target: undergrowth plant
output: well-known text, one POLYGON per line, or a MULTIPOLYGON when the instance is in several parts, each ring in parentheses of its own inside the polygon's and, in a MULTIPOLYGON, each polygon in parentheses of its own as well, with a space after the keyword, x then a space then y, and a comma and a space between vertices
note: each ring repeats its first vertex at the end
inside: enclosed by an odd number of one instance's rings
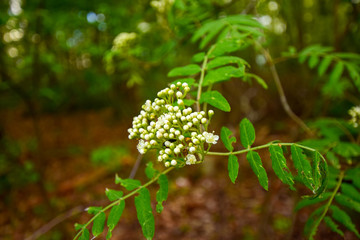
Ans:
MULTIPOLYGON (((115 180, 123 189, 106 189, 105 193, 111 203, 104 207, 88 207, 88 213, 94 216, 85 224, 76 224, 75 228, 78 232, 74 239, 88 239, 99 236, 107 225, 107 239, 111 238, 113 230, 118 223, 125 207, 125 202, 134 196, 137 215, 145 239, 153 239, 155 232, 154 216, 148 186, 155 183, 160 186, 156 194, 156 212, 161 213, 168 194, 168 172, 181 170, 188 165, 206 163, 206 155, 224 156, 228 158, 228 174, 231 182, 235 183, 239 169, 238 155, 245 154, 247 161, 264 189, 268 191, 268 181, 267 170, 263 166, 261 157, 257 151, 261 149, 269 149, 273 172, 284 183, 288 185, 291 190, 295 190, 295 181, 304 185, 314 194, 306 197, 297 205, 297 209, 316 203, 322 204, 310 217, 306 227, 309 237, 313 238, 320 223, 324 221, 336 232, 343 235, 334 220, 339 222, 359 236, 355 226, 346 212, 334 204, 334 200, 341 205, 351 204, 352 208, 359 212, 360 208, 359 178, 359 168, 355 163, 355 158, 360 155, 359 144, 341 139, 347 135, 353 135, 360 132, 336 120, 323 120, 332 127, 324 127, 320 122, 314 122, 314 128, 319 128, 322 138, 295 143, 284 143, 276 140, 263 145, 253 146, 256 135, 252 123, 246 118, 242 119, 239 124, 241 149, 234 149, 233 144, 238 141, 227 127, 222 127, 220 132, 211 128, 211 121, 216 115, 212 108, 231 113, 231 106, 223 95, 215 89, 217 84, 234 79, 239 79, 250 83, 255 82, 267 89, 267 84, 263 79, 249 71, 250 67, 246 60, 238 56, 237 51, 251 46, 260 49, 265 36, 263 26, 251 16, 243 15, 236 15, 205 23, 193 34, 192 42, 200 41, 201 52, 194 55, 190 64, 172 69, 167 76, 174 78, 165 89, 159 91, 156 98, 145 102, 138 116, 134 117, 132 126, 129 130, 129 138, 137 141, 137 148, 142 155, 150 151, 156 152, 157 163, 147 162, 145 172, 150 181, 143 183, 134 179, 124 179, 116 175, 115 180), (211 146, 218 143, 219 137, 228 152, 212 152, 211 146), (296 172, 292 172, 289 162, 283 154, 290 150, 292 163, 296 172), (330 171, 323 154, 329 159, 331 166, 330 171), (330 178, 328 190, 325 189, 330 178), (341 165, 344 159, 346 167, 341 165)), ((341 62, 348 70, 354 85, 358 84, 358 66, 346 55, 333 54, 330 63, 321 63, 322 75, 333 61, 337 64, 331 74, 333 79, 340 74, 337 65, 341 62)), ((310 57, 311 67, 316 66, 326 49, 314 57, 310 57)), ((313 51, 305 50, 299 56, 303 62, 313 51)))

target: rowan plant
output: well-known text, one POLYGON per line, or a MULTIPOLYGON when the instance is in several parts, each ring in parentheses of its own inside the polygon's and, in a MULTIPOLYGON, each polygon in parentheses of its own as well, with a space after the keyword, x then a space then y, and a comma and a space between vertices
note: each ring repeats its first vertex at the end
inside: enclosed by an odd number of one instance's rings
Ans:
POLYGON ((304 196, 307 200, 316 199, 325 191, 328 178, 328 167, 327 162, 322 154, 314 148, 296 143, 289 143, 274 141, 258 146, 253 146, 256 136, 254 126, 247 118, 242 119, 239 124, 241 149, 234 149, 233 145, 237 140, 233 133, 225 126, 219 131, 211 127, 211 122, 218 110, 231 114, 231 106, 223 95, 218 91, 213 89, 217 84, 234 79, 240 79, 250 83, 254 81, 267 89, 267 83, 258 76, 248 71, 250 66, 243 58, 233 54, 240 49, 254 45, 263 35, 263 26, 251 16, 243 15, 236 15, 206 23, 193 34, 194 43, 201 38, 200 48, 209 50, 194 54, 191 64, 175 68, 169 72, 168 77, 174 78, 164 90, 159 91, 155 99, 145 101, 139 114, 133 118, 132 127, 128 129, 129 139, 137 141, 137 148, 140 154, 145 154, 150 151, 156 152, 155 164, 149 161, 146 165, 145 174, 149 178, 149 182, 143 183, 135 179, 124 179, 116 175, 115 183, 126 189, 106 189, 105 193, 111 203, 104 207, 89 207, 87 211, 93 216, 86 224, 76 224, 77 235, 73 239, 88 239, 99 236, 107 225, 107 239, 111 238, 113 230, 118 223, 125 207, 125 202, 134 196, 137 215, 145 239, 153 239, 155 232, 155 227, 153 211, 148 186, 155 183, 159 184, 159 189, 156 194, 156 212, 161 213, 163 209, 162 203, 168 198, 168 174, 172 171, 184 171, 184 167, 195 164, 206 164, 206 156, 211 155, 228 158, 228 174, 231 182, 235 184, 239 169, 238 155, 245 154, 247 161, 264 189, 268 191, 268 177, 258 150, 263 149, 269 149, 272 168, 278 178, 292 190, 295 190, 295 181, 303 184, 312 192, 314 196, 304 196), (214 152, 210 149, 214 144, 218 144, 219 137, 227 150, 226 152, 214 152), (290 149, 293 166, 296 171, 292 172, 284 153, 290 149), (159 163, 165 167, 156 167, 159 163), (156 168, 166 169, 161 171, 156 168), (214 36, 218 36, 215 42, 214 36))

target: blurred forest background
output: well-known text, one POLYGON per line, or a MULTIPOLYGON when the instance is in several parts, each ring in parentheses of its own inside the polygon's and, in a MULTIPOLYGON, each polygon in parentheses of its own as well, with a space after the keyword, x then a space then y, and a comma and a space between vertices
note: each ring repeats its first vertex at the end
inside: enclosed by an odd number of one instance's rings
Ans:
MULTIPOLYGON (((128 177, 137 157, 136 142, 127 140, 127 130, 146 99, 151 99, 172 80, 166 76, 171 68, 188 64, 194 54, 198 52, 198 44, 191 41, 192 35, 204 22, 235 14, 253 14, 266 28, 266 44, 275 60, 288 101, 295 113, 305 120, 327 116, 347 118, 347 109, 359 103, 359 92, 343 86, 341 92, 324 91, 322 87, 328 76, 320 77, 311 69, 294 59, 282 62, 283 52, 296 51, 315 44, 333 47, 336 51, 360 53, 360 0, 301 0, 297 1, 267 0, 236 1, 232 0, 147 0, 95 1, 7 0, 0 3, 0 239, 73 239, 75 222, 84 222, 90 217, 82 212, 87 206, 106 204, 105 187, 117 188, 113 182, 115 173, 124 178, 128 177)), ((297 213, 292 210, 302 192, 292 192, 272 177, 269 193, 264 193, 247 164, 240 164, 239 179, 235 185, 231 184, 227 175, 225 159, 212 157, 202 166, 193 166, 170 174, 170 193, 163 213, 156 216, 156 228, 155 239, 303 239, 302 230, 310 211, 306 209, 297 213)), ((219 134, 222 124, 235 130, 240 119, 247 117, 254 122, 257 132, 257 144, 277 139, 284 141, 299 141, 305 134, 284 112, 264 56, 249 48, 238 53, 252 65, 251 71, 262 77, 269 86, 269 90, 237 80, 220 84, 220 88, 232 107, 232 113, 215 112, 213 129, 219 134)), ((142 239, 133 204, 130 200, 119 225, 113 233, 114 239, 142 239)), ((320 228, 319 238, 332 239, 331 230, 320 228)), ((136 178, 144 178, 141 166, 136 178)), ((143 162, 152 160, 153 156, 146 155, 143 162)), ((222 151, 223 147, 220 142, 215 148, 222 151)))

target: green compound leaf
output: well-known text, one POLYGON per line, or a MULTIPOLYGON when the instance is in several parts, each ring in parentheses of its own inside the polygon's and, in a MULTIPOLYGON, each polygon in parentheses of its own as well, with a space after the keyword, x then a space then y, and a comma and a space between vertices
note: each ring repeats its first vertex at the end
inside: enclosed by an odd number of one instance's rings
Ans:
POLYGON ((235 39, 231 39, 233 38, 227 39, 227 38, 217 42, 214 49, 210 55, 210 57, 214 57, 224 55, 224 54, 234 52, 241 48, 242 44, 241 40, 235 39))
POLYGON ((344 233, 339 229, 339 225, 332 220, 331 217, 327 216, 324 219, 324 221, 331 230, 336 233, 342 236, 343 237, 344 237, 344 233))
POLYGON ((105 190, 106 195, 110 201, 114 201, 119 199, 123 196, 123 192, 121 191, 114 190, 110 189, 106 189, 106 192, 105 190))
POLYGON ((205 56, 205 52, 201 52, 196 54, 192 57, 192 61, 195 62, 202 62, 204 60, 205 56))
POLYGON ((221 66, 229 64, 236 64, 239 66, 237 67, 248 66, 250 65, 243 59, 238 57, 232 56, 219 56, 221 57, 217 57, 210 61, 207 66, 207 70, 208 70, 221 66))
POLYGON ((118 223, 120 219, 122 214, 125 207, 125 201, 123 200, 121 200, 119 204, 112 207, 108 217, 107 224, 109 231, 112 231, 118 223))
POLYGON ((238 160, 236 156, 232 154, 230 154, 228 160, 228 169, 230 180, 233 182, 231 183, 235 183, 237 176, 238 176, 239 166, 238 160))
POLYGON ((321 158, 320 160, 320 155, 317 151, 316 153, 315 151, 313 159, 312 172, 313 177, 314 185, 315 190, 319 189, 319 188, 321 185, 322 173, 320 168, 321 158))
POLYGON ((299 176, 304 185, 313 191, 314 189, 314 181, 312 175, 312 169, 309 161, 307 161, 303 153, 302 154, 302 149, 297 146, 294 144, 292 145, 291 146, 291 153, 295 168, 297 169, 298 173, 299 176))
POLYGON ((148 189, 144 188, 143 188, 139 191, 139 195, 135 197, 135 205, 137 213, 137 217, 142 229, 143 234, 147 240, 151 239, 154 237, 155 229, 155 224, 151 206, 150 193, 148 189))
POLYGON ((264 80, 260 77, 254 74, 250 73, 245 73, 244 81, 248 81, 249 79, 253 79, 260 85, 265 89, 269 88, 268 87, 265 81, 266 80, 264 80))
POLYGON ((234 134, 226 127, 222 127, 221 130, 221 135, 220 133, 221 139, 224 145, 228 151, 232 152, 234 148, 231 144, 236 142, 236 138, 233 136, 234 137, 229 137, 234 134))
POLYGON ((118 184, 119 184, 124 187, 128 190, 130 191, 141 186, 141 182, 139 180, 131 179, 121 179, 116 173, 115 179, 115 183, 118 184))
POLYGON ((205 102, 221 110, 226 112, 230 112, 231 110, 231 108, 229 104, 223 95, 217 91, 210 91, 202 94, 200 99, 200 103, 204 103, 205 102))
POLYGON ((90 239, 90 235, 89 230, 85 228, 80 237, 79 240, 89 240, 90 239))
POLYGON ((94 219, 92 229, 92 234, 96 237, 100 235, 103 232, 106 218, 106 216, 104 212, 102 212, 94 219))
POLYGON ((208 85, 228 80, 234 77, 236 78, 243 77, 245 73, 245 66, 242 66, 237 68, 232 66, 225 66, 220 68, 219 68, 209 71, 206 75, 203 82, 203 86, 208 86, 208 85))
POLYGON ((356 201, 360 202, 360 193, 353 185, 345 183, 342 183, 341 186, 341 190, 344 195, 345 193, 345 195, 350 197, 356 201))
POLYGON ((318 68, 318 74, 319 76, 323 76, 326 71, 330 65, 332 61, 332 57, 326 56, 321 62, 318 68))
POLYGON ((253 171, 258 178, 261 186, 267 191, 268 189, 268 179, 267 174, 264 168, 263 167, 261 159, 258 153, 257 152, 249 151, 246 157, 253 171))
POLYGON ((330 151, 326 153, 326 158, 330 163, 331 165, 337 169, 340 169, 341 165, 340 167, 339 158, 332 152, 330 151))
POLYGON ((146 176, 150 179, 152 179, 155 175, 156 174, 159 172, 153 168, 153 164, 152 162, 148 162, 146 165, 145 172, 146 176))
POLYGON ((360 212, 360 203, 356 201, 355 201, 349 197, 342 194, 337 194, 335 197, 336 202, 337 202, 341 205, 342 205, 358 212, 360 212))
POLYGON ((192 106, 195 102, 196 104, 196 101, 192 99, 183 99, 184 105, 187 106, 192 106))
POLYGON ((308 198, 300 200, 297 204, 295 208, 295 211, 297 211, 305 207, 319 203, 324 201, 328 199, 332 194, 331 192, 325 192, 321 197, 310 199, 308 198))
POLYGON ((346 171, 345 175, 345 179, 349 179, 351 180, 353 185, 360 189, 360 177, 359 179, 360 173, 360 167, 355 167, 357 168, 351 168, 346 171))
POLYGON ((340 142, 334 147, 333 151, 343 157, 348 158, 356 157, 360 156, 360 145, 353 143, 344 142, 340 142))
POLYGON ((251 122, 246 118, 244 118, 240 123, 240 138, 241 142, 245 149, 246 148, 249 149, 254 142, 255 140, 255 130, 251 122))
POLYGON ((157 193, 156 194, 157 205, 156 206, 156 211, 159 213, 161 213, 163 209, 163 207, 162 203, 167 200, 168 194, 168 180, 166 176, 167 175, 161 174, 158 179, 158 181, 157 181, 160 187, 157 193))
POLYGON ((312 69, 318 64, 320 59, 319 58, 317 55, 314 55, 310 56, 310 58, 308 64, 311 69, 312 69))
POLYGON ((90 214, 96 215, 94 214, 96 214, 102 210, 102 207, 98 207, 90 206, 92 207, 88 207, 86 211, 90 214))
POLYGON ((173 69, 168 73, 168 77, 186 76, 192 75, 200 72, 201 71, 201 67, 199 65, 195 64, 190 64, 182 67, 178 67, 173 69))
POLYGON ((357 237, 360 238, 360 235, 354 224, 351 219, 349 215, 344 211, 340 209, 336 206, 335 205, 331 205, 330 208, 332 211, 332 217, 338 222, 342 224, 351 231, 354 232, 357 237))
POLYGON ((306 222, 304 227, 304 231, 305 235, 309 236, 309 240, 314 240, 314 236, 316 235, 318 225, 320 220, 321 220, 320 217, 319 217, 324 210, 326 206, 322 206, 317 209, 311 214, 306 222))
POLYGON ((86 225, 84 224, 75 223, 74 226, 75 230, 78 231, 84 227, 86 225))
POLYGON ((227 23, 224 21, 219 20, 221 21, 214 21, 214 25, 212 26, 211 31, 209 31, 207 35, 201 40, 199 48, 202 49, 218 34, 225 25, 227 23))
POLYGON ((282 148, 280 146, 274 145, 269 146, 270 157, 272 161, 272 167, 275 173, 284 184, 288 184, 289 185, 291 190, 295 190, 293 177, 289 169, 286 164, 286 159, 283 154, 282 148))
POLYGON ((342 62, 338 62, 335 66, 331 73, 330 72, 329 81, 334 83, 339 81, 344 69, 344 64, 342 62))

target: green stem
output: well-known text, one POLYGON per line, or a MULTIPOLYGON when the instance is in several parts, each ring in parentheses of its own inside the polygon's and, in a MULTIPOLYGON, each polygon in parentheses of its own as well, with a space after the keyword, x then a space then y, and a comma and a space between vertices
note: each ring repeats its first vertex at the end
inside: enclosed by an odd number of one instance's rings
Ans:
POLYGON ((82 228, 73 239, 74 240, 78 239, 80 236, 90 223, 92 223, 99 214, 106 211, 115 205, 119 204, 121 201, 126 199, 134 195, 140 191, 141 189, 145 188, 155 182, 162 174, 166 174, 175 168, 173 167, 171 167, 160 173, 155 177, 148 182, 141 186, 137 188, 131 192, 119 199, 113 202, 104 208, 91 218, 82 228))
MULTIPOLYGON (((342 183, 342 181, 344 177, 344 171, 341 171, 339 175, 339 178, 336 186, 330 198, 327 203, 326 202, 325 208, 319 219, 316 221, 312 229, 317 229, 319 225, 323 219, 326 215, 328 211, 330 206, 331 206, 333 200, 340 187, 342 183)), ((311 231, 312 233, 312 234, 317 232, 311 231)), ((310 237, 311 239, 311 236, 310 237)))
POLYGON ((197 111, 200 112, 200 101, 202 90, 202 86, 205 75, 206 68, 208 60, 208 58, 212 51, 214 50, 215 46, 216 45, 213 45, 205 56, 203 62, 201 70, 201 73, 199 81, 197 96, 197 100, 196 105, 197 107, 197 111))
MULTIPOLYGON (((273 142, 267 144, 255 147, 250 148, 237 151, 233 152, 208 152, 205 154, 210 155, 226 156, 231 155, 236 155, 248 152, 253 150, 257 150, 270 147, 273 144, 277 144, 273 142)), ((280 144, 282 146, 290 146, 295 144, 297 146, 303 149, 305 149, 311 151, 316 151, 316 150, 305 146, 293 143, 277 143, 280 144)))

